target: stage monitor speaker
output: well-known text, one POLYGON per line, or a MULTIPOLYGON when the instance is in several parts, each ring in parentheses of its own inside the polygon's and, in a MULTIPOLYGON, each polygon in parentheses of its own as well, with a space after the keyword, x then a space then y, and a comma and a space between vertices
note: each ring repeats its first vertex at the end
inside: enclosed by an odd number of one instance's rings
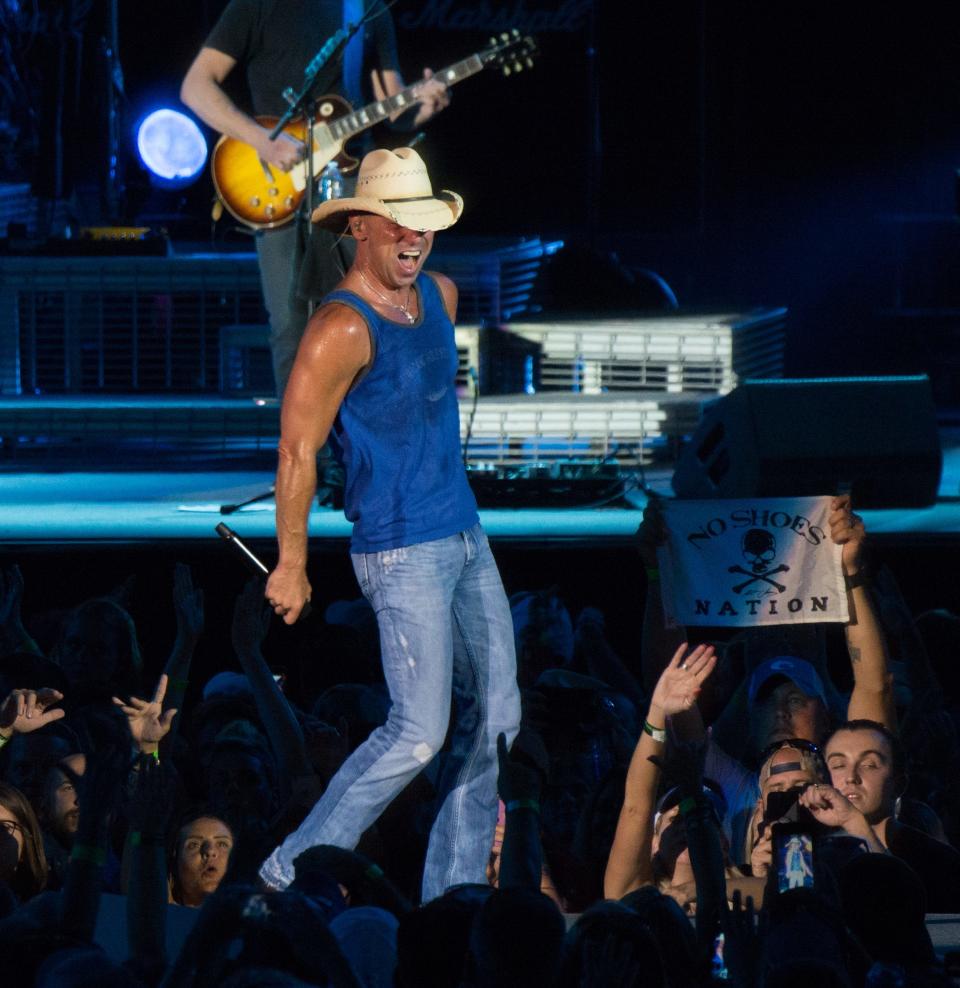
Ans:
POLYGON ((927 376, 901 377, 747 381, 705 408, 698 429, 678 459, 672 482, 675 493, 682 498, 726 498, 799 496, 832 493, 849 484, 857 508, 922 507, 935 503, 940 480, 942 459, 931 387, 927 376))

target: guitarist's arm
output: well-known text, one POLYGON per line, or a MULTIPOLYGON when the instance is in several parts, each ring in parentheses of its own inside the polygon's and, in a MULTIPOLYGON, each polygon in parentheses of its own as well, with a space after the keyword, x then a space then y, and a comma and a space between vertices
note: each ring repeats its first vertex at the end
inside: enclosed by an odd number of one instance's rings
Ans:
POLYGON ((235 105, 221 86, 236 64, 235 58, 214 48, 203 47, 188 70, 181 86, 180 96, 182 101, 207 124, 219 132, 253 146, 262 160, 286 171, 293 167, 303 156, 305 146, 283 132, 276 140, 269 140, 269 131, 235 105))

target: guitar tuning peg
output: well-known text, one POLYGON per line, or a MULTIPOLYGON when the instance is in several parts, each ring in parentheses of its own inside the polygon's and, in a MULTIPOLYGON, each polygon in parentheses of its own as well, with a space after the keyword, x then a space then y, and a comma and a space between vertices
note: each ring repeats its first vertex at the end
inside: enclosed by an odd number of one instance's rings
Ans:
POLYGON ((521 72, 524 66, 519 61, 515 61, 513 65, 513 71, 517 73, 521 72))
POLYGON ((534 63, 532 57, 528 56, 526 59, 526 64, 527 68, 532 69, 534 65, 534 63))
POLYGON ((511 74, 512 70, 510 66, 504 63, 502 70, 504 76, 508 76, 511 74))
POLYGON ((493 46, 497 45, 497 39, 495 36, 491 36, 489 40, 489 44, 493 46))
POLYGON ((509 33, 505 32, 502 32, 500 36, 501 40, 505 42, 509 41, 510 37, 509 33))

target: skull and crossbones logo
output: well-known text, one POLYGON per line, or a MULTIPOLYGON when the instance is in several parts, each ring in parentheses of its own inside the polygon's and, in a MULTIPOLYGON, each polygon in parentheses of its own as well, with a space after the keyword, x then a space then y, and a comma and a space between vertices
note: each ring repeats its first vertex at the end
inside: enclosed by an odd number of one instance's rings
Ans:
POLYGON ((785 586, 771 578, 773 574, 789 571, 790 566, 782 564, 772 568, 776 555, 776 540, 770 532, 764 529, 750 529, 743 536, 741 542, 742 553, 750 568, 746 569, 740 565, 729 566, 728 573, 745 575, 750 578, 732 588, 735 593, 739 594, 753 584, 762 582, 768 584, 781 593, 787 590, 785 586))

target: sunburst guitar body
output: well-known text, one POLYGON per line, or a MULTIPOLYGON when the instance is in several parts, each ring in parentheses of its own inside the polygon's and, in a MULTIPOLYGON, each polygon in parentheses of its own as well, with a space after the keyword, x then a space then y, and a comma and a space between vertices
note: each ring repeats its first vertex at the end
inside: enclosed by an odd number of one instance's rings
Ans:
MULTIPOLYGON (((266 229, 282 226, 293 218, 305 194, 307 175, 306 163, 301 163, 288 172, 262 161, 252 146, 234 138, 222 136, 216 146, 211 163, 213 181, 217 194, 228 211, 238 220, 252 227, 266 229)), ((316 177, 330 161, 336 159, 341 172, 348 173, 357 167, 357 159, 343 151, 343 142, 336 139, 328 128, 329 123, 351 113, 351 105, 344 99, 334 94, 319 99, 314 128, 314 173, 316 177)), ((306 123, 301 120, 284 125, 283 131, 304 145, 308 139, 306 123)), ((278 117, 256 117, 260 125, 271 131, 276 127, 278 117)))
MULTIPOLYGON (((282 226, 293 219, 305 195, 308 178, 308 164, 304 160, 287 172, 262 161, 252 145, 223 135, 218 142, 211 157, 212 176, 217 194, 227 210, 239 221, 256 229, 268 229, 282 226)), ((349 139, 396 113, 400 113, 419 103, 417 83, 386 99, 355 110, 339 95, 319 97, 313 131, 313 175, 318 178, 328 162, 336 160, 341 171, 347 174, 357 168, 357 159, 343 151, 349 139)), ((492 40, 490 47, 434 74, 449 87, 491 64, 497 64, 507 76, 530 66, 537 47, 533 39, 514 32, 492 40)), ((307 127, 303 120, 286 124, 283 131, 303 144, 307 143, 307 127)), ((279 118, 257 117, 257 122, 272 132, 279 118)))

